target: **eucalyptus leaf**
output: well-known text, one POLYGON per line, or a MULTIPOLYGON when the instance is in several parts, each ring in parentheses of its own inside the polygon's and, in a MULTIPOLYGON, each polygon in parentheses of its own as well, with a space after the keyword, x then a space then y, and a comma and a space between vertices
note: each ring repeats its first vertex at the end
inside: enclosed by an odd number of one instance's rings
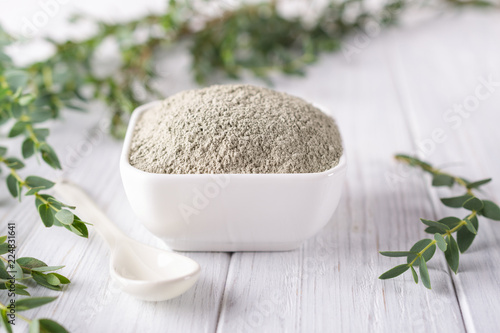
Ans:
POLYGON ((448 175, 444 174, 434 174, 432 182, 432 186, 445 186, 452 187, 455 182, 454 178, 448 175))
POLYGON ((38 212, 40 217, 42 221, 46 227, 50 227, 54 225, 54 221, 55 217, 52 208, 48 205, 50 204, 42 204, 38 206, 38 212))
POLYGON ((476 229, 469 218, 465 218, 464 220, 466 223, 466 227, 471 233, 476 234, 477 234, 477 230, 476 229))
POLYGON ((413 266, 411 266, 411 270, 412 272, 413 278, 416 284, 418 284, 418 276, 413 266))
POLYGON ((35 258, 29 257, 22 257, 17 259, 18 264, 22 267, 24 272, 26 273, 30 273, 32 268, 48 266, 47 265, 47 264, 40 260, 35 258))
POLYGON ((445 224, 438 222, 424 219, 420 219, 422 223, 423 223, 428 226, 431 227, 441 230, 443 233, 451 229, 445 224))
POLYGON ((57 277, 57 278, 60 282, 60 284, 68 284, 72 282, 66 277, 60 274, 56 273, 49 273, 48 276, 52 276, 50 275, 57 277))
POLYGON ((408 264, 401 264, 403 265, 399 265, 387 271, 380 276, 379 279, 388 279, 393 278, 402 274, 407 271, 410 267, 408 264))
POLYGON ((18 191, 19 187, 17 179, 11 174, 9 174, 6 179, 7 187, 9 191, 9 193, 13 196, 11 197, 17 198, 19 194, 18 191))
POLYGON ((51 333, 69 333, 63 326, 56 322, 52 320, 48 319, 41 319, 39 320, 40 324, 41 332, 46 333, 44 332, 51 333))
POLYGON ((419 271, 421 280, 423 284, 426 288, 431 289, 431 284, 428 270, 427 266, 426 261, 423 256, 419 258, 419 271))
POLYGON ((27 123, 19 121, 15 123, 9 132, 8 137, 11 138, 15 137, 21 134, 25 131, 27 123))
POLYGON ((16 310, 19 311, 23 311, 31 309, 42 306, 51 302, 58 298, 56 297, 33 297, 29 298, 25 298, 18 300, 16 300, 16 310))
POLYGON ((478 188, 483 185, 488 183, 491 182, 492 178, 487 178, 489 179, 485 179, 478 181, 467 184, 467 188, 472 189, 478 188))
POLYGON ((24 167, 25 166, 23 162, 17 158, 12 157, 4 159, 4 162, 8 168, 15 169, 20 169, 24 167))
POLYGON ((9 319, 7 318, 7 314, 6 309, 1 309, 0 312, 0 318, 1 316, 3 326, 6 330, 6 332, 11 333, 13 332, 11 324, 9 323, 9 319))
POLYGON ((46 281, 50 284, 56 286, 58 286, 61 282, 58 277, 53 274, 47 274, 47 276, 46 281))
MULTIPOLYGON (((414 244, 410 250, 410 252, 414 253, 418 253, 428 246, 432 241, 431 239, 422 239, 414 244)), ((429 261, 433 256, 436 250, 436 246, 437 245, 433 244, 423 253, 423 257, 424 257, 426 261, 429 261)), ((416 254, 410 254, 407 258, 407 263, 411 263, 417 256, 416 254)), ((416 260, 413 265, 418 266, 420 261, 416 260)))
POLYGON ((411 254, 412 254, 412 252, 406 251, 382 251, 378 253, 382 254, 381 255, 389 257, 406 257, 411 254))
POLYGON ((35 142, 30 138, 28 138, 24 140, 22 144, 22 152, 23 158, 27 159, 28 158, 34 155, 35 151, 35 142))
POLYGON ((28 176, 25 181, 28 186, 33 187, 39 187, 44 189, 48 189, 54 186, 56 184, 55 183, 49 180, 36 176, 28 176))
POLYGON ((438 222, 442 223, 446 225, 451 229, 455 228, 461 221, 461 219, 456 217, 447 217, 440 219, 438 222))
POLYGON ((63 268, 66 266, 41 266, 39 267, 34 267, 31 269, 32 271, 41 272, 45 272, 58 270, 63 268))
POLYGON ((434 236, 434 238, 436 241, 437 246, 444 252, 446 251, 447 247, 447 243, 443 236, 439 233, 436 233, 434 236))
POLYGON ((45 143, 44 143, 40 145, 40 150, 42 155, 42 159, 50 166, 55 169, 61 169, 61 166, 58 158, 55 152, 52 147, 45 143))
POLYGON ((484 207, 480 213, 481 214, 485 217, 496 221, 500 221, 500 208, 498 205, 491 201, 487 200, 483 200, 484 207))
POLYGON ((464 194, 466 195, 458 196, 459 197, 442 198, 440 199, 443 204, 449 207, 456 208, 458 208, 463 207, 464 203, 472 197, 472 195, 468 194, 464 194))
POLYGON ((70 211, 65 209, 61 209, 63 210, 59 210, 55 215, 55 217, 61 224, 65 225, 69 225, 73 224, 74 220, 74 214, 70 211))
POLYGON ((36 283, 46 288, 58 291, 62 290, 63 289, 59 286, 54 286, 47 282, 47 278, 46 275, 40 272, 32 271, 32 276, 36 283))
MULTIPOLYGON (((462 228, 457 231, 457 242, 460 252, 462 253, 466 252, 473 242, 475 238, 476 234, 475 234, 471 232, 466 228, 462 228)), ((476 233, 479 229, 479 226, 477 217, 472 217, 470 221, 476 230, 476 233)))
POLYGON ((483 205, 484 206, 482 201, 476 197, 472 197, 466 201, 463 206, 466 209, 473 211, 480 211, 483 209, 483 205))
POLYGON ((447 249, 445 252, 445 257, 450 267, 455 274, 458 272, 459 262, 459 249, 457 243, 453 237, 453 236, 450 235, 446 237, 447 245, 447 249))

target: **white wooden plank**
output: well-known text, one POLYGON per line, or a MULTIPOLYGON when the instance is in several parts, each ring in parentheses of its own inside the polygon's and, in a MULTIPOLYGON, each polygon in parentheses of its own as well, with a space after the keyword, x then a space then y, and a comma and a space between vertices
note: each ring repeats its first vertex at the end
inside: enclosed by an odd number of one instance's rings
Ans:
POLYGON ((283 253, 245 253, 232 256, 218 331, 303 332, 325 332, 334 331, 357 332, 390 332, 405 331, 422 332, 465 331, 452 283, 442 257, 438 257, 429 264, 433 277, 434 291, 428 291, 421 285, 415 286, 409 273, 401 278, 385 282, 376 279, 380 274, 399 262, 379 256, 378 250, 406 249, 424 236, 418 217, 435 215, 421 178, 412 178, 402 183, 387 182, 386 174, 401 176, 392 156, 396 151, 407 150, 412 146, 409 133, 389 70, 392 65, 387 63, 383 50, 395 41, 381 35, 351 63, 347 63, 341 54, 327 56, 308 72, 307 80, 281 78, 275 87, 298 95, 324 106, 338 119, 344 137, 348 160, 348 179, 343 200, 331 222, 315 239, 308 242, 298 251, 283 253), (432 311, 439 306, 440 312, 432 311))
MULTIPOLYGON (((109 252, 104 243, 95 234, 91 228, 89 240, 81 239, 60 228, 45 229, 38 218, 32 202, 27 198, 23 204, 17 205, 10 199, 2 209, 2 221, 15 220, 18 225, 18 255, 34 256, 54 265, 63 264, 68 265, 63 271, 72 280, 72 284, 64 292, 60 293, 39 288, 33 288, 33 295, 60 295, 58 300, 40 309, 27 312, 28 317, 48 317, 56 319, 73 332, 135 332, 139 330, 149 330, 154 331, 160 328, 173 332, 185 331, 210 332, 215 330, 221 298, 229 261, 229 253, 192 253, 187 255, 198 261, 204 270, 202 276, 195 287, 180 297, 171 301, 158 303, 146 303, 137 301, 122 293, 113 286, 108 273, 109 252)), ((93 114, 67 114, 65 123, 57 124, 51 139, 56 149, 61 152, 70 152, 73 148, 85 153, 79 154, 78 162, 67 167, 64 175, 84 187, 102 207, 113 221, 134 238, 149 244, 165 248, 164 244, 149 233, 134 216, 129 206, 122 187, 118 167, 118 159, 121 148, 121 143, 100 132, 99 121, 108 115, 100 113, 93 114), (90 140, 88 131, 83 127, 92 128, 90 140)), ((22 323, 18 320, 18 327, 23 327, 22 323)), ((80 216, 85 219, 83 212, 80 216)))
MULTIPOLYGON (((395 56, 389 58, 397 64, 395 74, 396 84, 402 87, 406 104, 414 131, 416 142, 422 142, 429 139, 433 130, 442 128, 447 138, 443 143, 427 144, 429 148, 434 145, 436 149, 427 151, 422 155, 438 164, 448 165, 448 171, 473 179, 492 177, 497 181, 486 187, 483 196, 499 202, 500 183, 498 183, 500 162, 497 145, 500 140, 500 135, 497 126, 500 120, 498 109, 500 101, 500 84, 495 88, 488 97, 479 101, 477 108, 471 108, 470 113, 464 106, 464 111, 471 115, 462 118, 461 123, 456 122, 450 123, 443 120, 443 114, 455 104, 463 104, 465 100, 471 102, 476 95, 478 86, 481 82, 478 77, 486 79, 492 74, 495 82, 500 82, 500 46, 497 42, 500 35, 499 13, 489 14, 497 19, 485 22, 485 13, 466 13, 458 25, 451 22, 441 22, 421 29, 390 49, 388 53, 395 56), (440 31, 433 39, 426 36, 431 32, 440 31), (426 57, 420 57, 424 48, 426 49, 426 57), (417 71, 414 67, 414 63, 421 63, 417 71)), ((478 332, 495 331, 500 327, 500 319, 497 314, 500 303, 497 293, 500 285, 497 277, 500 273, 500 250, 497 246, 500 240, 500 231, 498 223, 481 218, 479 232, 475 242, 467 252, 461 256, 459 274, 452 276, 466 327, 468 332, 478 332)), ((438 217, 456 216, 458 211, 436 205, 438 217)), ((439 202, 438 197, 451 196, 449 190, 432 191, 433 202, 439 202)), ((465 216, 466 212, 462 209, 458 216, 465 216)), ((484 94, 488 91, 484 87, 479 91, 484 94)))

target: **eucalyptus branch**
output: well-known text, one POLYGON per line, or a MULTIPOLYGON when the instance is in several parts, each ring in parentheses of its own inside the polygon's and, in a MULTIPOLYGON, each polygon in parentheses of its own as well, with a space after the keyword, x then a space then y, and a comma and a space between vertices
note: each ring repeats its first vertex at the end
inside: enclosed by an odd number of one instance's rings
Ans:
POLYGON ((4 157, 7 151, 6 147, 0 147, 0 163, 4 164, 11 172, 6 179, 7 186, 10 193, 14 198, 22 199, 23 195, 23 188, 27 189, 23 196, 34 196, 36 207, 42 221, 46 227, 58 226, 63 227, 79 236, 88 238, 88 230, 86 226, 87 222, 82 221, 78 216, 71 212, 76 207, 67 205, 56 199, 51 195, 40 193, 40 191, 49 189, 55 185, 52 181, 36 176, 29 176, 24 179, 19 175, 18 170, 24 167, 24 163, 18 159, 13 157, 4 157))
POLYGON ((30 324, 30 332, 56 332, 58 333, 67 332, 61 325, 56 322, 49 319, 39 319, 31 320, 19 314, 19 312, 35 308, 54 301, 58 297, 32 297, 28 291, 28 286, 17 282, 21 281, 32 280, 40 286, 53 290, 61 291, 63 286, 69 284, 70 280, 66 277, 54 272, 65 266, 49 266, 40 260, 30 257, 15 258, 15 247, 7 241, 8 236, 0 236, 0 290, 5 290, 8 294, 11 300, 6 304, 0 303, 0 315, 1 321, 7 332, 12 332, 13 320, 13 316, 20 318, 30 324), (29 296, 21 299, 14 299, 15 295, 29 296), (7 254, 7 258, 3 257, 7 254))
POLYGON ((407 263, 399 265, 382 274, 379 279, 389 279, 400 275, 410 269, 415 282, 418 283, 418 275, 414 267, 418 266, 421 280, 425 287, 432 288, 426 263, 433 257, 437 247, 444 252, 447 263, 453 272, 458 273, 460 253, 466 252, 473 242, 479 227, 478 216, 482 216, 493 220, 500 221, 500 209, 497 204, 489 200, 479 199, 473 191, 493 180, 490 178, 471 182, 463 178, 451 174, 434 167, 428 163, 407 155, 396 155, 396 159, 411 166, 420 168, 432 176, 432 186, 446 186, 451 187, 455 184, 465 189, 466 193, 460 196, 439 199, 444 205, 454 208, 464 208, 471 212, 463 219, 451 216, 443 218, 437 221, 420 219, 423 224, 427 226, 426 232, 434 235, 433 239, 426 238, 415 243, 409 251, 384 251, 379 254, 390 257, 406 257, 407 263), (456 234, 456 240, 452 234, 456 234))

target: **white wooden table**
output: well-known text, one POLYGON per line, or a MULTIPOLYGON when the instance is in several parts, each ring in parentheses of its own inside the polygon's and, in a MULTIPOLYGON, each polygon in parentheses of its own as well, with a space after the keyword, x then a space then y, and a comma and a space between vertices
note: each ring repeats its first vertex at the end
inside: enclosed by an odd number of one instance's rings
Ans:
MULTIPOLYGON (((348 159, 348 178, 340 205, 330 222, 319 234, 296 251, 271 253, 186 253, 201 264, 203 271, 199 282, 181 297, 161 303, 143 303, 119 292, 111 282, 108 272, 109 255, 105 243, 91 230, 89 240, 79 238, 60 228, 44 229, 29 197, 18 205, 3 189, 0 193, 0 216, 3 232, 8 221, 17 222, 18 255, 37 257, 52 265, 66 264, 63 271, 73 282, 62 294, 41 288, 33 289, 33 295, 59 295, 58 300, 40 309, 27 312, 26 316, 55 318, 73 332, 466 332, 494 332, 500 330, 500 224, 482 219, 475 243, 461 259, 459 275, 451 274, 441 252, 429 264, 433 290, 414 284, 409 274, 384 282, 376 277, 400 261, 379 256, 378 250, 405 250, 425 235, 419 217, 436 219, 452 213, 438 204, 438 197, 450 194, 448 189, 436 191, 422 174, 401 168, 392 157, 396 152, 416 152, 437 165, 447 166, 449 171, 474 179, 493 177, 495 182, 485 188, 485 196, 500 202, 500 85, 492 86, 490 94, 472 105, 482 78, 500 82, 500 13, 465 11, 386 31, 373 39, 348 60, 342 53, 324 55, 318 63, 308 69, 306 78, 277 77, 275 88, 304 98, 327 108, 340 124, 348 159), (463 102, 470 110, 449 120, 448 110, 463 102)), ((65 112, 63 121, 55 123, 50 139, 63 159, 64 171, 58 174, 42 166, 32 166, 22 174, 33 172, 56 178, 65 177, 84 187, 123 231, 142 242, 166 248, 142 226, 129 207, 121 182, 118 167, 121 144, 106 135, 106 112, 96 105, 88 114, 65 112)), ((189 62, 183 50, 176 50, 174 60, 160 68, 170 75, 163 89, 167 95, 193 86, 188 73, 189 62)), ((16 326, 20 333, 25 326, 16 326)))

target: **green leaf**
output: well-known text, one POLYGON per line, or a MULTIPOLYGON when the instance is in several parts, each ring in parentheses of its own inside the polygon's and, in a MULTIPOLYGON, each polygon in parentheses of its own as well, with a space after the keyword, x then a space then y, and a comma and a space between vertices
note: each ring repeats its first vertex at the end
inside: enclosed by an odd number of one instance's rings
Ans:
POLYGON ((73 206, 65 204, 59 201, 52 197, 48 198, 48 200, 50 203, 54 205, 58 205, 58 208, 65 207, 71 209, 75 209, 76 207, 77 206, 73 206))
POLYGON ((8 168, 16 169, 20 169, 24 167, 25 166, 23 162, 16 158, 12 157, 4 159, 4 162, 8 168))
POLYGON ((410 266, 407 264, 401 264, 403 265, 399 265, 387 271, 380 276, 379 279, 388 279, 396 277, 402 274, 408 270, 410 266))
POLYGON ((61 166, 58 158, 53 148, 46 143, 42 143, 40 146, 40 150, 42 155, 42 159, 50 166, 55 169, 61 169, 61 166))
POLYGON ((471 233, 476 234, 477 234, 477 231, 469 218, 465 218, 464 220, 466 223, 466 227, 471 233))
POLYGON ((30 298, 25 298, 16 301, 16 310, 19 311, 23 311, 31 309, 42 306, 51 302, 58 298, 56 297, 32 297, 30 298))
POLYGON ((427 227, 424 231, 427 233, 435 235, 433 234, 437 233, 441 233, 442 231, 441 229, 433 227, 427 227))
POLYGON ((443 233, 451 229, 445 224, 438 222, 424 219, 420 219, 421 221, 421 222, 430 227, 433 227, 438 229, 442 231, 443 233))
POLYGON ((412 254, 412 252, 406 251, 382 251, 378 253, 382 254, 381 255, 389 257, 405 257, 411 254, 412 254))
POLYGON ((21 134, 25 131, 27 123, 19 121, 15 123, 9 132, 8 137, 11 138, 15 137, 21 134))
POLYGON ((43 266, 41 267, 36 267, 32 268, 32 271, 41 272, 53 271, 61 269, 65 267, 66 266, 43 266))
POLYGON ((19 193, 18 194, 19 185, 17 179, 11 174, 9 174, 6 179, 7 187, 12 197, 17 198, 19 193))
POLYGON ((445 252, 447 248, 447 244, 445 239, 444 238, 440 233, 436 233, 434 236, 434 240, 435 239, 437 243, 436 243, 439 248, 444 252, 445 252))
POLYGON ((42 221, 46 227, 50 227, 54 225, 54 214, 52 208, 48 205, 50 204, 42 204, 38 206, 38 210, 40 217, 42 221))
POLYGON ((33 129, 33 131, 37 140, 41 141, 45 141, 48 136, 50 132, 49 129, 43 128, 35 128, 37 129, 33 129))
POLYGON ((444 174, 434 174, 432 182, 432 186, 445 186, 452 187, 455 181, 454 178, 448 175, 444 174))
POLYGON ((461 221, 461 219, 456 217, 446 217, 439 220, 437 221, 444 224, 445 224, 451 229, 457 226, 461 221))
POLYGON ((64 225, 65 228, 78 235, 79 236, 86 238, 88 238, 88 230, 85 224, 83 222, 75 220, 72 225, 64 225))
POLYGON ((30 94, 26 94, 26 95, 21 96, 18 101, 18 102, 21 106, 25 106, 31 103, 35 98, 35 96, 30 94))
POLYGON ((29 292, 26 291, 27 286, 26 286, 19 284, 14 284, 14 287, 12 288, 12 283, 8 282, 5 282, 5 288, 11 290, 9 289, 14 289, 17 295, 30 296, 29 292))
POLYGON ((23 270, 20 265, 16 262, 14 262, 14 268, 12 273, 14 276, 16 280, 21 280, 23 277, 23 270))
POLYGON ((49 110, 40 109, 35 112, 31 114, 30 115, 31 121, 34 123, 39 123, 44 122, 52 118, 52 112, 49 110))
POLYGON ((47 332, 48 333, 69 333, 63 326, 56 322, 52 320, 48 319, 39 319, 40 325, 41 328, 43 333, 47 332))
POLYGON ((60 284, 68 284, 72 282, 66 277, 60 274, 56 273, 50 273, 47 275, 52 275, 56 277, 57 277, 60 282, 60 284))
MULTIPOLYGON (((0 255, 9 252, 9 247, 7 243, 3 243, 5 244, 0 244, 0 255)), ((3 264, 4 263, 0 263, 2 266, 3 264)))
POLYGON ((464 203, 473 196, 469 194, 464 194, 466 195, 458 196, 459 197, 442 198, 440 199, 443 204, 449 207, 456 208, 458 208, 463 207, 464 203))
POLYGON ((11 324, 10 325, 9 320, 7 317, 6 309, 2 309, 1 311, 0 309, 0 315, 2 319, 3 326, 5 327, 6 331, 6 332, 11 333, 13 332, 11 324))
POLYGON ((28 176, 25 181, 28 186, 33 187, 40 187, 44 189, 48 189, 54 186, 56 184, 55 183, 49 180, 36 176, 28 176))
MULTIPOLYGON (((410 251, 414 253, 418 253, 428 246, 432 241, 431 239, 422 239, 414 244, 410 251)), ((436 245, 434 244, 428 248, 423 254, 423 258, 424 257, 426 261, 429 261, 433 256, 436 250, 436 245)), ((407 263, 411 263, 417 256, 416 254, 412 254, 407 257, 407 263)), ((414 262, 414 266, 418 266, 419 261, 418 260, 414 262)))
POLYGON ((25 196, 28 196, 33 195, 39 192, 39 191, 45 189, 42 187, 33 187, 29 189, 25 194, 25 196))
POLYGON ((39 319, 36 319, 32 320, 29 326, 29 333, 41 333, 40 328, 40 323, 39 319))
POLYGON ((73 224, 74 220, 74 215, 71 211, 64 209, 62 209, 55 214, 55 218, 62 224, 65 225, 69 225, 73 224))
POLYGON ((457 243, 453 237, 453 236, 450 235, 446 237, 447 245, 447 249, 445 253, 445 257, 450 267, 455 274, 458 272, 459 262, 459 251, 457 243))
POLYGON ((61 283, 58 277, 53 274, 47 274, 47 278, 46 279, 48 283, 52 285, 57 286, 61 283))
POLYGON ((483 210, 483 202, 479 199, 476 197, 472 197, 465 202, 463 206, 466 209, 473 211, 480 211, 482 208, 483 210))
MULTIPOLYGON (((11 279, 11 275, 7 272, 6 268, 3 262, 0 262, 0 279, 6 280, 10 280, 11 279)), ((7 244, 2 244, 5 245, 7 244)))
POLYGON ((425 257, 420 257, 419 260, 420 262, 419 267, 419 271, 422 283, 423 283, 426 288, 431 289, 431 284, 428 270, 426 262, 427 261, 423 258, 425 257))
POLYGON ((493 178, 489 178, 487 179, 486 179, 474 182, 467 184, 467 188, 470 189, 478 188, 479 187, 490 182, 492 179, 493 178))
POLYGON ((30 273, 32 268, 48 266, 47 265, 47 264, 40 260, 35 258, 29 257, 24 257, 17 259, 17 261, 22 267, 24 272, 26 273, 30 273))
POLYGON ((45 274, 39 272, 33 271, 32 272, 32 276, 35 281, 36 282, 40 285, 44 287, 49 289, 59 291, 63 289, 59 286, 54 286, 47 282, 47 278, 45 274))
POLYGON ((411 270, 412 272, 413 278, 416 284, 418 284, 418 276, 414 268, 412 267, 414 266, 411 266, 411 270))
POLYGON ((9 69, 4 72, 5 80, 6 78, 7 83, 12 91, 15 91, 26 86, 28 81, 28 74, 25 72, 21 70, 15 69, 9 69))
POLYGON ((497 221, 500 221, 500 208, 498 205, 491 201, 487 200, 483 200, 483 201, 484 206, 480 214, 487 218, 497 221))
POLYGON ((1 236, 0 239, 0 244, 5 243, 6 239, 7 241, 7 236, 5 235, 6 236, 1 236))
POLYGON ((5 155, 7 152, 7 148, 2 146, 0 146, 0 157, 6 156, 5 155))
POLYGON ((35 142, 30 138, 28 138, 24 140, 22 144, 22 152, 23 158, 27 159, 33 155, 34 155, 35 151, 35 142))
MULTIPOLYGON (((473 242, 475 238, 476 234, 472 233, 466 228, 462 228, 457 231, 457 241, 460 252, 463 253, 470 247, 473 242)), ((477 217, 474 217, 469 220, 477 231, 479 226, 477 217)))
MULTIPOLYGON (((57 209, 61 209, 61 205, 50 195, 46 194, 40 194, 39 196, 43 199, 50 202, 52 206, 56 208, 57 209)), ((35 200, 35 204, 38 209, 39 204, 40 205, 45 203, 40 199, 40 198, 36 198, 35 200)))

